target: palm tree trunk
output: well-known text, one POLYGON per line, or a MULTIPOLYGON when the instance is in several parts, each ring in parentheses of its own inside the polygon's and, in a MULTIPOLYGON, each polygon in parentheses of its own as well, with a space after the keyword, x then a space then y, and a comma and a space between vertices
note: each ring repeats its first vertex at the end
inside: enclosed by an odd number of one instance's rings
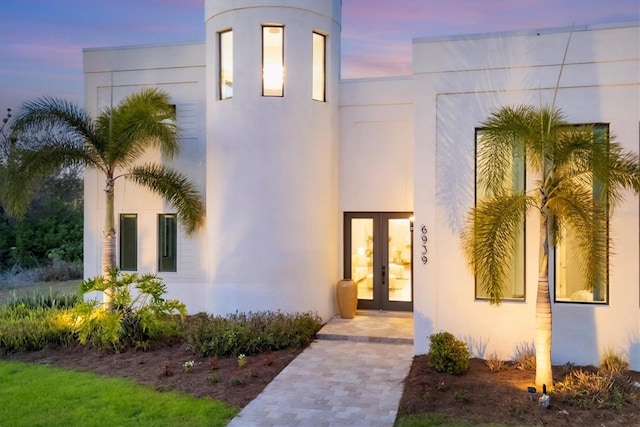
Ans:
MULTIPOLYGON (((110 270, 116 267, 115 252, 116 238, 114 212, 114 183, 113 178, 107 176, 107 184, 105 190, 106 195, 104 240, 103 244, 102 265, 102 273, 105 281, 111 280, 110 270)), ((110 290, 106 290, 103 294, 103 303, 106 309, 111 309, 111 294, 110 290)))
POLYGON ((535 382, 536 386, 540 387, 544 384, 550 387, 553 383, 552 378, 551 353, 552 325, 552 317, 548 276, 549 248, 547 223, 548 219, 545 212, 541 212, 540 229, 540 240, 541 244, 539 262, 539 274, 536 304, 536 326, 535 339, 536 361, 536 377, 535 382))

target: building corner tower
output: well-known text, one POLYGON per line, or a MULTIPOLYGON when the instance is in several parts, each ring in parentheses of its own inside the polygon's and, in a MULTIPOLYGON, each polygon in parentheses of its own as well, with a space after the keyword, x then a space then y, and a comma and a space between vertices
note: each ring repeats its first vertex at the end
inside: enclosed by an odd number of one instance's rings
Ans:
POLYGON ((207 270, 207 310, 218 315, 238 311, 279 310, 286 312, 315 311, 326 320, 334 313, 334 288, 338 275, 338 236, 339 232, 338 195, 338 92, 340 61, 341 0, 205 0, 207 89, 206 137, 207 183, 207 247, 205 263, 207 270))

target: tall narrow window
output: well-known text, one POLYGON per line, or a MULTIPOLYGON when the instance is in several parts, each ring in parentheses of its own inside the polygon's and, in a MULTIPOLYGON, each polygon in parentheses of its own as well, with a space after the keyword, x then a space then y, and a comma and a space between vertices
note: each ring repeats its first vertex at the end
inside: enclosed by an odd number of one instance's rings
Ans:
POLYGON ((137 271, 137 214, 120 214, 120 243, 119 247, 120 251, 120 269, 124 271, 137 271))
POLYGON ((314 32, 312 36, 312 55, 313 59, 312 70, 312 100, 325 101, 326 69, 326 36, 314 32))
POLYGON ((160 214, 158 224, 158 256, 159 260, 158 267, 158 271, 162 271, 173 272, 177 271, 177 218, 175 214, 160 214))
POLYGON ((281 26, 263 26, 263 96, 283 96, 284 92, 284 28, 281 26))
MULTIPOLYGON (((506 279, 503 285, 502 292, 504 299, 521 300, 525 299, 525 219, 522 217, 522 226, 517 237, 516 250, 512 255, 506 279)), ((513 151, 511 158, 511 175, 504 181, 504 189, 522 193, 525 189, 525 160, 523 152, 513 151)), ((477 130, 476 135, 476 204, 487 197, 479 183, 481 180, 478 170, 478 162, 480 159, 478 151, 478 142, 482 140, 483 134, 483 130, 477 130)), ((486 291, 483 283, 476 276, 476 299, 488 299, 490 296, 486 291)))
MULTIPOLYGON (((554 250, 555 266, 555 301, 563 301, 600 303, 606 303, 608 295, 608 252, 600 259, 603 276, 598 278, 594 278, 594 283, 586 283, 583 277, 583 268, 577 255, 580 247, 579 236, 566 233, 554 250)), ((593 243, 605 248, 608 240, 609 225, 606 214, 595 216, 594 220, 593 243)), ((592 192, 594 214, 596 209, 603 209, 608 210, 608 201, 601 182, 592 180, 588 191, 592 192)), ((595 143, 604 144, 608 143, 608 124, 596 124, 593 128, 595 143)))
POLYGON ((219 62, 220 68, 219 72, 220 84, 220 100, 228 99, 233 97, 233 35, 232 30, 230 30, 219 33, 219 62))

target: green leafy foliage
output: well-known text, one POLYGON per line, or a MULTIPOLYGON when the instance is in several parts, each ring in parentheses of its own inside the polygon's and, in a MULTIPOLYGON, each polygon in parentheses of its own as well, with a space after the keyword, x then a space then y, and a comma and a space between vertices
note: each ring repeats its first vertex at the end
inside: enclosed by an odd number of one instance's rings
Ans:
POLYGON ((67 345, 72 342, 74 338, 73 329, 66 315, 65 311, 57 309, 39 308, 30 308, 23 304, 15 306, 5 306, 0 309, 0 347, 5 354, 17 351, 34 351, 44 349, 48 344, 59 345, 67 345))
POLYGON ((637 405, 639 397, 637 389, 627 371, 609 371, 600 369, 596 372, 579 369, 569 373, 563 382, 556 383, 554 391, 559 394, 561 400, 570 405, 582 408, 595 407, 599 408, 618 409, 627 404, 637 405))
POLYGON ((321 326, 321 320, 317 315, 310 313, 285 314, 280 312, 265 311, 253 313, 236 313, 225 317, 209 315, 202 313, 194 317, 188 326, 186 333, 186 338, 188 342, 201 357, 223 357, 244 355, 253 355, 272 350, 278 350, 288 348, 302 348, 310 343, 321 326))
POLYGON ((454 375, 460 375, 466 373, 469 368, 469 361, 470 355, 466 343, 457 339, 450 332, 441 332, 430 336, 429 364, 438 372, 454 375))
POLYGON ((107 310, 103 305, 95 301, 88 301, 78 304, 74 310, 76 321, 78 336, 82 344, 90 342, 99 348, 118 350, 124 347, 146 348, 150 340, 165 336, 180 335, 180 324, 186 316, 186 306, 178 300, 163 298, 167 291, 166 286, 156 275, 148 274, 143 275, 122 273, 117 269, 110 269, 108 281, 101 276, 84 281, 81 285, 81 292, 85 294, 96 291, 105 292, 111 296, 111 310, 107 310))
MULTIPOLYGON (((83 253, 83 190, 81 177, 76 173, 67 173, 48 178, 41 186, 24 217, 20 219, 12 219, 0 208, 0 265, 0 271, 9 269, 16 264, 23 268, 30 268, 55 265, 64 262, 81 265, 83 253)), ((81 269, 76 269, 76 277, 78 270, 81 275, 81 269)))
POLYGON ((72 307, 81 300, 78 293, 62 293, 54 291, 50 288, 48 293, 38 292, 34 292, 19 296, 14 291, 6 305, 10 307, 16 307, 21 306, 32 309, 59 308, 59 309, 72 307))

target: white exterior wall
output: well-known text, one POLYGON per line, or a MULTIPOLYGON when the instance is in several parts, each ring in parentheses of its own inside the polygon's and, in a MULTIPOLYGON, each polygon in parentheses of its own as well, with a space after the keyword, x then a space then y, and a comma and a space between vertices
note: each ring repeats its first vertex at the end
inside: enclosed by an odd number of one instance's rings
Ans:
MULTIPOLYGON (((176 106, 177 118, 183 148, 181 154, 168 164, 180 170, 192 180, 204 197, 205 191, 205 146, 204 133, 205 85, 205 58, 204 43, 94 49, 84 49, 85 93, 85 107, 92 115, 111 105, 116 105, 126 97, 147 87, 156 87, 166 91, 176 106)), ((121 178, 116 181, 114 201, 116 229, 118 234, 120 213, 134 213, 138 215, 138 272, 156 273, 158 268, 157 216, 161 213, 174 213, 174 209, 165 204, 161 198, 121 178)), ((204 311, 204 254, 205 249, 204 232, 188 238, 179 227, 177 272, 163 272, 159 274, 169 288, 169 297, 178 298, 187 304, 190 312, 204 311)), ((85 173, 84 198, 85 214, 84 237, 84 277, 92 277, 101 274, 102 235, 105 217, 104 175, 88 169, 85 173)), ((140 161, 162 162, 160 153, 149 153, 140 161)))
MULTIPOLYGON (((415 265, 414 313, 416 353, 424 353, 428 347, 428 335, 443 329, 466 339, 475 355, 482 357, 487 352, 496 351, 507 357, 513 356, 516 345, 534 342, 538 255, 537 215, 527 218, 526 243, 526 302, 504 302, 499 306, 490 306, 488 301, 474 301, 474 279, 463 255, 459 238, 465 214, 474 203, 474 131, 493 109, 506 105, 551 103, 569 31, 514 33, 414 41, 415 119, 415 213, 417 229, 423 224, 428 228, 428 265, 415 265)), ((638 25, 578 28, 573 33, 556 103, 573 123, 609 123, 611 131, 627 149, 639 152, 640 91, 638 58, 640 34, 638 25)), ((640 327, 638 199, 629 195, 612 217, 610 227, 615 247, 610 259, 609 303, 605 305, 565 303, 553 303, 553 363, 597 364, 603 351, 610 349, 626 353, 630 358, 632 369, 640 370, 640 327)), ((530 189, 535 184, 529 175, 527 184, 530 189)), ((553 297, 553 273, 551 269, 550 282, 553 297)))
POLYGON ((208 0, 206 4, 205 18, 207 33, 207 238, 208 244, 206 305, 211 312, 222 314, 235 311, 277 310, 290 311, 315 311, 327 321, 335 312, 335 284, 339 277, 337 263, 337 200, 338 86, 340 47, 340 0, 269 1, 208 0), (284 25, 285 84, 283 97, 262 97, 262 28, 264 24, 284 25), (218 100, 218 33, 228 29, 233 31, 234 66, 233 99, 218 100), (313 30, 327 35, 326 102, 312 101, 311 44, 313 30))
POLYGON ((340 212, 373 211, 371 212, 411 212, 413 208, 413 146, 414 142, 413 103, 413 77, 408 76, 392 78, 345 80, 340 85, 340 212))

